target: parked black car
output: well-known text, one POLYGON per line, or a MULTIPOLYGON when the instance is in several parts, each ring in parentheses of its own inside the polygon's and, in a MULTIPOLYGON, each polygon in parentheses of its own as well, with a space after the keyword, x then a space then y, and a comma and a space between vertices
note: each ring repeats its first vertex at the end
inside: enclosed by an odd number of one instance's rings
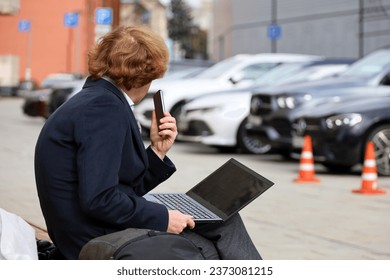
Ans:
POLYGON ((50 116, 58 107, 59 107, 68 100, 74 95, 80 91, 85 83, 85 78, 80 80, 63 83, 53 88, 53 90, 49 97, 47 107, 48 105, 48 112, 50 116))
POLYGON ((238 89, 231 89, 223 91, 208 93, 187 100, 181 111, 179 118, 176 118, 179 133, 177 137, 178 141, 197 142, 216 148, 220 151, 225 152, 237 152, 244 153, 263 154, 269 151, 270 145, 265 145, 255 137, 249 137, 246 133, 245 127, 250 108, 249 103, 253 91, 275 84, 281 84, 323 79, 340 73, 346 70, 353 61, 350 59, 337 59, 321 58, 315 57, 314 60, 308 60, 304 61, 283 63, 258 77, 251 86, 238 89))
POLYGON ((36 90, 32 91, 25 95, 24 100, 24 102, 22 106, 22 110, 25 115, 32 117, 40 117, 47 118, 48 116, 48 112, 47 105, 49 96, 51 93, 51 89, 39 89, 41 90, 36 90))
POLYGON ((5 96, 23 96, 29 92, 38 88, 38 85, 36 81, 32 80, 20 80, 18 84, 14 86, 8 86, 0 87, 0 96, 4 95, 5 96))
POLYGON ((297 155, 301 150, 304 136, 309 135, 312 139, 313 154, 315 161, 321 163, 332 171, 345 172, 349 170, 354 166, 363 162, 367 142, 371 141, 374 143, 376 158, 377 170, 380 175, 390 176, 390 88, 388 94, 380 97, 369 97, 345 100, 341 102, 325 104, 307 112, 293 121, 293 146, 297 155))
POLYGON ((292 145, 292 121, 297 115, 302 107, 308 107, 316 111, 315 104, 319 103, 330 102, 335 99, 338 100, 352 96, 356 97, 359 96, 382 94, 390 88, 390 49, 382 49, 371 54, 359 60, 350 66, 347 70, 336 77, 314 82, 309 82, 290 85, 272 87, 253 94, 251 100, 251 107, 246 128, 248 135, 252 135, 259 138, 265 145, 269 144, 273 149, 278 151, 284 155, 289 155, 292 145))
POLYGON ((60 106, 66 101, 79 91, 80 91, 85 82, 85 78, 80 80, 71 81, 65 82, 61 82, 54 85, 50 88, 47 88, 33 91, 28 94, 24 96, 24 102, 22 106, 23 113, 29 116, 34 117, 40 117, 47 118, 60 106))

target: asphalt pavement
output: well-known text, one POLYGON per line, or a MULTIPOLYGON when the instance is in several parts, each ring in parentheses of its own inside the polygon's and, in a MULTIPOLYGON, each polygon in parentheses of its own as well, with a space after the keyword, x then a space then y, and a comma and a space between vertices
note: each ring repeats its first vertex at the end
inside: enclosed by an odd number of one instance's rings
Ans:
MULTIPOLYGON (((378 186, 388 192, 384 195, 363 195, 351 193, 353 189, 359 189, 361 185, 361 176, 359 167, 348 174, 330 174, 319 165, 315 164, 316 176, 320 179, 319 183, 298 184, 293 182, 298 173, 298 162, 285 160, 281 156, 269 154, 263 156, 231 154, 221 154, 210 148, 199 145, 184 143, 176 143, 169 155, 179 169, 170 179, 158 187, 158 191, 186 191, 230 158, 233 157, 273 181, 275 185, 241 212, 242 217, 253 240, 264 259, 275 260, 390 260, 390 177, 379 177, 378 186)), ((34 148, 37 137, 45 119, 25 116, 22 111, 23 98, 0 98, 0 207, 40 226, 45 226, 39 205, 35 187, 33 164, 34 148)))

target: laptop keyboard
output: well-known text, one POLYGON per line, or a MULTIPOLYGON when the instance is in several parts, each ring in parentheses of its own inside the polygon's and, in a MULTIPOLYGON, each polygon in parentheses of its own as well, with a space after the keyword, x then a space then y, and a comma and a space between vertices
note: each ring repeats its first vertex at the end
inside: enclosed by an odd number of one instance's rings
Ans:
POLYGON ((186 214, 191 215, 196 219, 208 219, 216 217, 214 216, 213 216, 206 212, 186 196, 187 195, 181 194, 154 194, 155 198, 156 197, 166 205, 168 209, 173 210, 178 210, 183 213, 186 214))

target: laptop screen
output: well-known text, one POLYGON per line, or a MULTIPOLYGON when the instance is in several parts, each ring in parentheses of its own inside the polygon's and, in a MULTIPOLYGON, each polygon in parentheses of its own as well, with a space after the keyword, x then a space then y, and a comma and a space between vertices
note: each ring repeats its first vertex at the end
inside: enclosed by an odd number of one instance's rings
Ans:
POLYGON ((260 175, 234 159, 231 159, 223 165, 199 183, 189 191, 186 194, 205 205, 207 207, 213 206, 213 210, 218 209, 218 214, 228 217, 237 212, 273 185, 274 183, 260 175))

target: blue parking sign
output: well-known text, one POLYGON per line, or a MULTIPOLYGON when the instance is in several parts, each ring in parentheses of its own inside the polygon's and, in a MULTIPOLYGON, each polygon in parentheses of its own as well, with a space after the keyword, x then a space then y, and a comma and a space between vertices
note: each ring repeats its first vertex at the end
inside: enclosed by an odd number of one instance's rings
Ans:
POLYGON ((69 13, 65 13, 64 20, 64 25, 67 27, 77 27, 78 25, 79 18, 79 14, 75 12, 67 12, 69 13))
POLYGON ((267 31, 268 35, 268 38, 272 40, 276 40, 280 38, 281 36, 281 27, 279 25, 275 24, 270 24, 268 27, 267 31))
POLYGON ((108 25, 112 24, 113 18, 113 13, 112 8, 97 8, 95 12, 95 23, 97 24, 108 25))
POLYGON ((30 31, 31 27, 31 22, 28 20, 20 20, 18 23, 18 30, 21 32, 26 32, 30 31))

